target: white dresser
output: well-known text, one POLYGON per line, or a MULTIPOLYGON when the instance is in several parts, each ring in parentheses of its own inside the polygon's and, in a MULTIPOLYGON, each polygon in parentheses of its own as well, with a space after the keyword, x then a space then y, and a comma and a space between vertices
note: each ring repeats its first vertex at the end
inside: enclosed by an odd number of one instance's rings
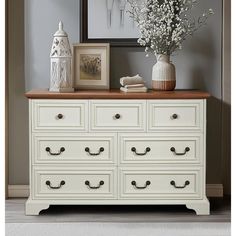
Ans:
POLYGON ((26 215, 38 215, 41 210, 46 209, 51 205, 81 205, 85 204, 102 205, 130 205, 183 204, 200 215, 209 215, 209 202, 206 196, 205 185, 206 173, 206 100, 210 95, 204 92, 195 91, 151 92, 144 94, 124 94, 117 90, 107 91, 85 91, 69 94, 50 93, 46 91, 35 90, 25 94, 29 98, 30 150, 30 196, 26 204, 26 215))

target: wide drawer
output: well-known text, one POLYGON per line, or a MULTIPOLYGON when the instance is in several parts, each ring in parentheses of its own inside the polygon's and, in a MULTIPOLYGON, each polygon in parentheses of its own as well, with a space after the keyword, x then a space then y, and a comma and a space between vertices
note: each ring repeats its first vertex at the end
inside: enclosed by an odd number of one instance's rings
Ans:
POLYGON ((167 169, 143 168, 120 168, 120 198, 134 198, 150 199, 148 198, 157 199, 191 199, 202 198, 203 195, 202 190, 203 183, 202 176, 202 170, 199 166, 198 168, 179 169, 171 168, 167 169))
POLYGON ((88 110, 87 112, 88 103, 87 101, 63 100, 57 101, 59 100, 32 100, 32 127, 33 131, 37 131, 60 130, 58 131, 66 130, 70 130, 71 132, 76 131, 86 131, 88 126, 87 122, 88 110))
POLYGON ((117 154, 116 148, 117 138, 115 134, 107 134, 104 133, 100 134, 82 134, 78 135, 72 134, 59 134, 55 135, 51 134, 43 135, 45 134, 33 134, 33 157, 34 163, 38 164, 49 163, 59 163, 63 164, 70 163, 100 164, 104 164, 106 163, 111 164, 116 162, 116 158, 117 154))
POLYGON ((146 112, 146 101, 142 100, 137 101, 129 100, 114 100, 110 101, 102 100, 97 100, 95 101, 90 101, 90 107, 91 111, 90 112, 91 116, 90 123, 90 127, 92 131, 98 131, 105 130, 109 131, 120 130, 133 130, 144 131, 146 128, 145 124, 146 112))
POLYGON ((148 102, 148 106, 149 112, 148 125, 149 131, 172 130, 197 131, 202 131, 203 129, 204 119, 205 115, 204 102, 203 100, 162 100, 160 101, 152 100, 148 102))
POLYGON ((143 164, 151 164, 155 163, 170 164, 203 164, 204 147, 203 142, 204 142, 202 134, 188 134, 190 133, 183 134, 179 134, 173 133, 175 134, 123 134, 119 135, 119 140, 120 144, 119 153, 120 163, 125 164, 136 164, 134 163, 143 164))
POLYGON ((33 189, 35 198, 58 199, 56 198, 65 199, 83 199, 94 198, 98 199, 111 198, 116 198, 116 168, 95 168, 89 167, 85 168, 64 168, 34 167, 33 172, 33 179, 34 184, 33 189))

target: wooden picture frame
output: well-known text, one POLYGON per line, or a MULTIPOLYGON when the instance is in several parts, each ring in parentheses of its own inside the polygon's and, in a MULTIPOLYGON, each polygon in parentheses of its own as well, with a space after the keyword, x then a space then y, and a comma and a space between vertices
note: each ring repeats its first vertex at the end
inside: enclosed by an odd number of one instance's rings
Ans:
POLYGON ((73 45, 73 74, 74 88, 79 90, 80 89, 110 89, 109 73, 110 75, 110 44, 106 43, 80 43, 73 45))
POLYGON ((83 43, 110 43, 111 46, 120 47, 140 47, 140 46, 137 42, 138 38, 105 38, 107 37, 101 38, 90 38, 88 34, 88 29, 89 25, 88 20, 89 22, 88 16, 89 18, 88 9, 89 11, 88 4, 88 0, 81 0, 80 3, 80 42, 83 43))

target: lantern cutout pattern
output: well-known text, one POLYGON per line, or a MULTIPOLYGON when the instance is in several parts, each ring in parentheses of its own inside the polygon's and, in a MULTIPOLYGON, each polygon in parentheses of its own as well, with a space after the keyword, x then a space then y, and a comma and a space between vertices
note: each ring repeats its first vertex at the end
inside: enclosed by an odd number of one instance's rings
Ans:
POLYGON ((50 56, 51 58, 51 74, 50 87, 50 91, 55 92, 72 92, 74 91, 72 78, 72 55, 69 41, 67 33, 63 30, 63 24, 60 20, 58 31, 54 34, 54 37, 50 56))

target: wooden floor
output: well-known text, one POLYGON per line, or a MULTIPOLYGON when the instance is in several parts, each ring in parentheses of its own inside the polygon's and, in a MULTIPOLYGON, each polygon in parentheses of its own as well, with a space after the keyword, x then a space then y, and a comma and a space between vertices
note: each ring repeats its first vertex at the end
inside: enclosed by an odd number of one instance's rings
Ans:
POLYGON ((210 199, 211 205, 211 216, 196 216, 193 210, 189 210, 184 206, 52 206, 47 210, 42 211, 39 216, 25 216, 24 209, 24 204, 27 199, 12 199, 6 200, 6 223, 43 223, 74 222, 145 222, 151 223, 156 222, 230 222, 231 218, 231 206, 229 198, 225 199, 217 198, 215 199, 210 199))

